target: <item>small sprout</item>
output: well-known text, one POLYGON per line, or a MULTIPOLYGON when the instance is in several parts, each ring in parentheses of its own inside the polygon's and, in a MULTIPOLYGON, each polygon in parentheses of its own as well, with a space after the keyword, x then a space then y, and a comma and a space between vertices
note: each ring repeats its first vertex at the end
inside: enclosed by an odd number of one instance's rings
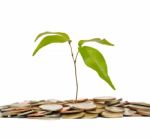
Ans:
POLYGON ((68 34, 61 32, 43 32, 38 35, 35 40, 36 41, 41 37, 43 37, 43 38, 38 45, 34 51, 32 55, 34 56, 40 49, 50 44, 57 43, 63 43, 67 42, 68 43, 70 48, 71 54, 73 61, 75 73, 76 87, 76 93, 75 102, 78 98, 78 83, 77 72, 77 68, 76 66, 78 54, 80 54, 83 59, 83 60, 85 64, 86 65, 97 72, 100 78, 101 78, 111 86, 111 88, 115 90, 115 88, 108 74, 108 71, 106 62, 101 52, 94 48, 89 46, 84 45, 85 43, 90 42, 96 42, 100 44, 110 46, 114 46, 114 45, 105 39, 96 38, 85 40, 80 40, 78 43, 78 52, 74 55, 72 47, 70 38, 68 34), (46 35, 45 37, 42 36, 46 35))

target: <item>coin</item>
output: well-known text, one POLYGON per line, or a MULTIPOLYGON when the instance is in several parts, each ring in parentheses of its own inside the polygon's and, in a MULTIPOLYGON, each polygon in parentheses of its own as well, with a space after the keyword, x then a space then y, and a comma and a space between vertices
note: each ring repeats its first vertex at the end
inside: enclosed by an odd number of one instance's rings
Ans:
POLYGON ((105 111, 106 112, 102 112, 101 116, 102 114, 102 117, 109 118, 119 118, 123 117, 123 113, 116 113, 105 111))
POLYGON ((78 99, 77 101, 73 100, 66 100, 62 101, 56 100, 50 99, 52 100, 27 101, 1 106, 0 107, 0 117, 5 118, 9 117, 15 118, 13 117, 20 118, 41 119, 45 120, 47 119, 51 120, 52 119, 69 118, 67 119, 73 118, 71 119, 81 118, 85 119, 86 118, 95 118, 99 116, 100 117, 113 118, 123 117, 121 116, 138 117, 146 116, 150 117, 150 103, 140 102, 132 102, 124 101, 121 99, 117 99, 114 97, 97 97, 93 99, 78 99))
POLYGON ((57 113, 53 114, 43 116, 46 118, 60 118, 61 116, 61 114, 60 113, 57 113))
POLYGON ((28 109, 15 109, 15 110, 3 112, 2 115, 4 117, 8 117, 15 116, 20 113, 22 113, 30 110, 28 109))
POLYGON ((96 97, 92 100, 97 101, 111 101, 117 99, 114 97, 108 96, 105 96, 101 97, 96 97))
POLYGON ((100 114, 106 110, 104 109, 95 109, 97 110, 86 111, 87 113, 94 114, 100 114))
POLYGON ((50 104, 46 105, 43 105, 39 106, 41 109, 49 111, 58 111, 62 109, 63 108, 62 105, 56 104, 50 104))
POLYGON ((83 112, 79 113, 73 114, 63 114, 62 117, 64 119, 76 119, 81 118, 86 114, 83 112))
POLYGON ((137 110, 137 113, 144 116, 150 116, 150 111, 146 110, 139 110, 141 109, 137 110))
POLYGON ((17 110, 14 108, 5 108, 0 110, 2 111, 0 112, 5 112, 17 110))
POLYGON ((52 112, 47 113, 49 112, 43 111, 39 111, 28 115, 28 117, 38 117, 43 116, 47 114, 50 114, 52 112))
POLYGON ((70 105, 73 107, 78 109, 87 110, 91 110, 96 109, 96 105, 94 103, 90 102, 83 102, 81 103, 77 103, 70 105))
POLYGON ((38 101, 40 102, 36 102, 30 105, 33 107, 36 107, 41 105, 45 105, 47 103, 44 101, 38 101))
POLYGON ((0 113, 0 118, 3 117, 1 111, 0 113))
POLYGON ((107 102, 107 105, 110 106, 118 104, 123 100, 121 99, 115 99, 117 100, 112 100, 107 102))
POLYGON ((128 103, 127 101, 124 102, 122 101, 119 103, 112 106, 120 107, 124 107, 129 104, 128 103))
POLYGON ((84 102, 88 100, 87 98, 84 98, 76 100, 77 103, 84 102))
POLYGON ((124 114, 122 115, 127 116, 134 116, 136 113, 136 111, 128 109, 129 108, 124 108, 124 114))
POLYGON ((69 107, 63 107, 60 111, 60 113, 62 113, 70 110, 72 108, 68 106, 69 107))
POLYGON ((103 105, 107 102, 105 101, 95 101, 95 104, 101 104, 103 105))
POLYGON ((124 106, 133 110, 140 110, 138 109, 143 110, 150 110, 150 107, 141 106, 129 104, 129 105, 124 106))
POLYGON ((26 116, 35 112, 36 111, 31 110, 29 111, 17 114, 17 117, 22 117, 26 116))
POLYGON ((106 106, 105 104, 101 104, 95 103, 96 107, 100 109, 103 108, 107 107, 106 106))
POLYGON ((134 114, 131 116, 129 117, 141 117, 143 116, 137 113, 135 114, 134 114))
POLYGON ((84 117, 81 118, 84 119, 88 119, 97 118, 98 116, 98 114, 96 113, 85 113, 84 117))
POLYGON ((120 112, 124 112, 124 109, 120 107, 111 106, 109 107, 105 107, 106 110, 110 112, 119 113, 120 112))
POLYGON ((150 107, 150 103, 140 102, 127 102, 130 104, 137 105, 141 106, 150 107))
POLYGON ((71 114, 80 113, 84 111, 83 109, 72 109, 70 110, 64 111, 60 111, 60 113, 65 114, 71 114))
POLYGON ((27 107, 31 105, 27 103, 13 103, 15 104, 11 104, 11 107, 15 108, 14 107, 20 108, 23 107, 27 107))
POLYGON ((15 116, 20 112, 16 111, 18 112, 14 111, 9 111, 11 112, 6 112, 2 113, 2 117, 10 117, 15 116))
POLYGON ((47 102, 52 103, 58 103, 60 101, 56 99, 48 99, 47 102))
POLYGON ((11 106, 5 105, 7 106, 0 106, 0 111, 4 109, 6 109, 10 107, 11 106))

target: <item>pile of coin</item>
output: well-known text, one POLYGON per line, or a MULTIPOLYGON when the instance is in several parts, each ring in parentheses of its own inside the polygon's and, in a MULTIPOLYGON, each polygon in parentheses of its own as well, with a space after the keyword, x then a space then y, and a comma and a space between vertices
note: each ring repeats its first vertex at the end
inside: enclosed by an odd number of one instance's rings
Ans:
POLYGON ((25 101, 21 103, 14 103, 9 105, 1 106, 0 107, 0 117, 3 118, 19 118, 40 119, 87 119, 103 117, 106 118, 111 118, 132 117, 140 117, 145 116, 149 117, 150 115, 150 103, 138 102, 132 102, 124 101, 121 99, 117 99, 114 97, 106 96, 104 97, 98 97, 91 99, 78 99, 77 101, 71 100, 66 100, 62 101, 56 100, 50 100, 30 101, 25 101))

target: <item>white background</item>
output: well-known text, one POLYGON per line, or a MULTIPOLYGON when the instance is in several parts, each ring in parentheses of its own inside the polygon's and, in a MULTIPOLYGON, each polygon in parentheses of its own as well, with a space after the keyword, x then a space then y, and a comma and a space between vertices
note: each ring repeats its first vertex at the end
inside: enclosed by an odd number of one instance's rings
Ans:
MULTIPOLYGON (((90 44, 102 52, 107 62, 108 66, 109 74, 116 87, 116 91, 114 91, 103 81, 99 78, 95 72, 85 66, 79 55, 78 62, 79 94, 79 98, 102 96, 114 96, 125 100, 150 102, 150 89, 149 85, 150 79, 150 54, 149 50, 150 44, 149 38, 150 34, 150 7, 149 0, 62 0, 0 0, 0 105, 27 100, 34 100, 55 98, 56 99, 73 99, 75 96, 75 82, 73 65, 68 44, 56 44, 44 48, 34 57, 32 57, 32 52, 38 44, 33 42, 37 34, 44 31, 60 31, 68 33, 73 41, 73 48, 76 53, 78 40, 83 39, 87 39, 95 37, 105 38, 115 44, 115 47, 100 46, 94 43, 90 44)), ((35 138, 39 139, 44 138, 98 138, 149 138, 148 130, 150 123, 150 118, 125 118, 121 119, 105 119, 83 120, 69 120, 47 121, 32 120, 16 119, 0 119, 0 138, 8 139, 11 138, 20 139, 35 138)))

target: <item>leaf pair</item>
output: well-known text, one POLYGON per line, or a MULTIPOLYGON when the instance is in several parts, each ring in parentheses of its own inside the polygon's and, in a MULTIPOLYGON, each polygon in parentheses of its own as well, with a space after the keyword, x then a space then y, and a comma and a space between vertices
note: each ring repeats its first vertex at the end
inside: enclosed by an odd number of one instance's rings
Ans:
MULTIPOLYGON (((102 54, 96 49, 89 46, 82 46, 87 42, 96 42, 100 44, 111 46, 113 46, 113 44, 109 42, 105 39, 95 38, 87 40, 80 40, 78 44, 79 45, 78 49, 83 59, 85 64, 89 67, 96 71, 101 78, 105 81, 115 90, 115 88, 108 74, 107 65, 105 60, 102 54)), ((36 48, 33 53, 33 56, 42 48, 47 45, 54 43, 60 43, 69 42, 71 41, 69 37, 66 33, 58 32, 45 32, 40 34, 36 37, 35 41, 44 35, 49 35, 45 37, 44 37, 36 48)))

